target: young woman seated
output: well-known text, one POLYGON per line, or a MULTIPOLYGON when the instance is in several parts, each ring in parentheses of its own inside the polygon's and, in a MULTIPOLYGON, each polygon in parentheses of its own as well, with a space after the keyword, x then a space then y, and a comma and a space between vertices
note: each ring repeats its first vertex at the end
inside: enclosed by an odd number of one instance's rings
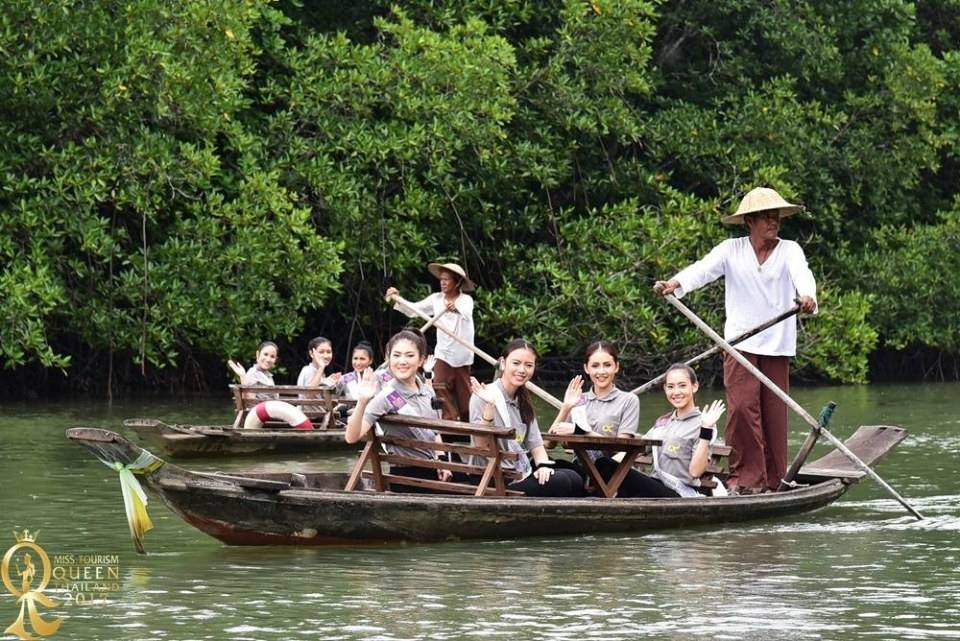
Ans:
POLYGON ((351 359, 352 371, 342 376, 337 386, 337 393, 349 399, 357 400, 357 392, 364 371, 371 367, 374 361, 374 354, 373 347, 368 341, 360 341, 353 348, 351 359))
POLYGON ((330 386, 337 385, 342 377, 341 373, 326 373, 333 358, 332 342, 323 336, 312 338, 308 345, 308 355, 310 362, 301 369, 297 381, 297 386, 310 387, 316 387, 321 385, 330 386))
MULTIPOLYGON (((579 375, 570 381, 557 417, 549 432, 555 434, 568 434, 587 432, 610 437, 636 437, 639 421, 639 400, 637 396, 616 387, 616 379, 620 369, 619 351, 615 345, 604 341, 595 341, 586 348, 583 371, 589 376, 592 386, 591 392, 582 393, 583 377, 579 375)), ((599 450, 590 450, 589 454, 604 480, 609 481, 623 457, 623 452, 611 455, 599 450)), ((626 482, 618 496, 632 496, 626 482)), ((636 470, 630 470, 627 477, 641 475, 636 470)))
MULTIPOLYGON (((433 406, 434 393, 431 388, 418 380, 418 371, 425 361, 427 345, 423 335, 413 330, 405 329, 392 336, 386 348, 393 383, 379 390, 373 370, 369 367, 363 370, 357 392, 357 406, 346 425, 345 440, 349 443, 356 443, 371 429, 375 429, 377 421, 386 414, 393 413, 429 418, 439 418, 439 413, 433 406)), ((388 426, 381 427, 385 435, 417 440, 441 442, 440 435, 426 428, 388 426)), ((413 466, 391 466, 391 474, 436 480, 449 481, 452 476, 449 470, 435 470, 413 466)), ((429 449, 397 446, 393 444, 385 446, 389 454, 414 458, 436 460, 436 451, 429 449)), ((390 489, 402 492, 430 492, 426 489, 396 485, 390 489)))
POLYGON ((711 442, 715 439, 717 422, 726 409, 722 400, 715 400, 701 410, 695 405, 695 395, 699 388, 697 376, 692 368, 682 363, 675 363, 668 368, 663 388, 668 402, 674 408, 671 412, 659 418, 653 428, 646 433, 647 438, 662 440, 662 445, 654 449, 654 470, 649 477, 663 488, 663 493, 640 494, 646 496, 701 496, 695 488, 696 482, 706 470, 709 462, 711 442))
MULTIPOLYGON (((228 366, 238 378, 242 386, 275 386, 272 371, 278 361, 278 347, 273 341, 264 341, 259 346, 255 354, 255 362, 247 371, 236 361, 228 360, 228 366)), ((266 399, 275 398, 272 394, 257 394, 256 399, 266 399)))
MULTIPOLYGON (((664 389, 667 399, 675 410, 660 418, 645 437, 662 441, 662 445, 654 449, 654 470, 649 476, 633 469, 628 472, 617 493, 617 498, 700 496, 694 483, 706 470, 710 454, 709 445, 715 434, 715 425, 725 408, 722 401, 715 401, 701 412, 696 406, 694 396, 698 388, 695 371, 683 364, 674 364, 668 368, 664 389)), ((582 430, 613 436, 635 435, 639 416, 639 404, 636 396, 616 389, 605 373, 619 371, 618 354, 613 346, 595 348, 596 342, 588 350, 586 369, 594 385, 593 393, 579 395, 579 376, 570 382, 557 422, 551 428, 552 433, 571 434, 580 426, 582 430), (610 387, 621 395, 632 398, 638 403, 622 400, 623 411, 619 412, 612 406, 596 405, 596 395, 606 399, 611 394, 610 387), (571 413, 575 419, 574 423, 563 421, 571 413), (622 429, 614 430, 617 419, 622 429)), ((607 482, 613 475, 623 455, 605 456, 603 452, 590 452, 602 477, 607 482)), ((610 403, 616 402, 618 395, 614 394, 610 403)))
POLYGON ((503 450, 518 453, 516 460, 504 460, 501 465, 503 470, 519 472, 521 478, 510 483, 507 488, 532 496, 554 497, 583 496, 583 482, 581 476, 572 469, 558 468, 546 453, 532 403, 526 385, 535 371, 538 355, 534 347, 523 339, 517 339, 508 344, 502 352, 499 363, 500 377, 488 386, 471 377, 470 421, 474 423, 514 428, 517 432, 514 440, 500 439, 499 444, 503 450))

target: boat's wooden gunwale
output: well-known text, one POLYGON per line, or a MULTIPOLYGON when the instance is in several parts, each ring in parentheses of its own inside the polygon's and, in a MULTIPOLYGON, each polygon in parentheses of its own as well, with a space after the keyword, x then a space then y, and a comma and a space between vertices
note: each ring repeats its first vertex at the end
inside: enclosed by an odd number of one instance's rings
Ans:
POLYGON ((123 424, 149 446, 161 449, 169 456, 177 458, 259 454, 266 453, 297 453, 317 451, 346 450, 356 449, 355 445, 346 443, 343 429, 336 429, 303 431, 290 428, 268 429, 246 429, 223 425, 195 425, 169 424, 151 419, 129 419, 123 424))

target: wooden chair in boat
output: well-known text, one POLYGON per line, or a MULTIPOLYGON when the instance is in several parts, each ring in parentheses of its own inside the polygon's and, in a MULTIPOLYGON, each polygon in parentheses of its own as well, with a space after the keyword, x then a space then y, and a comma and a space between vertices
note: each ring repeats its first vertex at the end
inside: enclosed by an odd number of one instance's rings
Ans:
POLYGON ((415 487, 447 493, 481 496, 497 496, 520 495, 523 493, 506 489, 507 483, 518 478, 520 474, 502 470, 501 461, 516 460, 519 454, 500 450, 496 439, 514 439, 515 429, 436 419, 430 419, 389 413, 378 420, 381 425, 428 428, 446 437, 469 437, 469 444, 418 440, 378 434, 376 429, 371 429, 365 437, 366 443, 351 471, 345 490, 352 491, 358 487, 362 478, 371 479, 375 491, 386 492, 390 486, 399 485, 415 487), (396 466, 409 466, 434 470, 447 469, 461 479, 466 475, 480 480, 476 483, 433 480, 392 474, 381 469, 384 463, 396 466), (434 460, 387 454, 382 446, 387 445, 434 450, 439 458, 434 460), (485 460, 484 464, 473 464, 444 460, 455 454, 463 458, 477 456, 485 460))
MULTIPOLYGON (((699 484, 696 489, 702 494, 711 496, 713 491, 717 486, 715 477, 723 481, 728 477, 727 466, 727 460, 733 448, 722 443, 714 443, 711 447, 711 453, 706 470, 699 478, 699 484)), ((653 462, 651 455, 647 455, 638 457, 637 464, 652 468, 653 462)))
MULTIPOLYGON (((234 428, 242 427, 248 413, 259 403, 266 400, 279 400, 298 407, 314 424, 316 429, 333 429, 336 424, 336 407, 341 406, 353 406, 357 401, 336 396, 334 388, 327 387, 241 385, 230 385, 237 415, 234 422, 234 428)), ((264 426, 268 428, 287 427, 284 422, 269 422, 264 426)))

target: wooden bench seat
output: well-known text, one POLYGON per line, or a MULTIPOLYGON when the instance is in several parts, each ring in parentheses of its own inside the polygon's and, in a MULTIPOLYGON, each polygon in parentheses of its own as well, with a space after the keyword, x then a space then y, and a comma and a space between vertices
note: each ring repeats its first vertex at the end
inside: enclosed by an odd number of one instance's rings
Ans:
MULTIPOLYGON (((313 422, 316 429, 332 429, 336 427, 336 414, 335 409, 339 406, 354 406, 357 401, 337 396, 333 387, 274 386, 254 385, 230 385, 236 412, 234 428, 242 427, 248 414, 258 403, 268 400, 278 400, 300 408, 307 417, 313 422)), ((288 427, 284 422, 270 421, 264 426, 269 429, 288 427)))
POLYGON ((498 496, 521 495, 523 493, 506 489, 507 483, 520 477, 518 473, 503 470, 500 463, 504 460, 516 460, 519 454, 502 450, 498 447, 497 438, 514 439, 515 429, 393 414, 387 414, 379 420, 379 425, 386 426, 429 428, 445 437, 469 437, 470 444, 429 441, 378 434, 372 428, 365 437, 366 444, 353 467, 344 490, 354 491, 362 478, 372 479, 375 490, 383 492, 396 485, 415 487, 442 492, 478 496, 498 496), (444 481, 392 474, 381 469, 384 463, 393 466, 407 466, 435 470, 448 470, 462 479, 464 474, 480 479, 476 484, 463 481, 444 481), (431 450, 439 455, 482 456, 480 464, 450 461, 443 459, 427 459, 385 453, 383 446, 388 445, 431 450))

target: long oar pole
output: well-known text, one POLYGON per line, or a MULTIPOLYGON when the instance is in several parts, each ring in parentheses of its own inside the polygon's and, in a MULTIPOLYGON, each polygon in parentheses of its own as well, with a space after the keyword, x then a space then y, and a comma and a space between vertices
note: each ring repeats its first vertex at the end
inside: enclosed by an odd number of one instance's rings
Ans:
MULTIPOLYGON (((759 325, 737 336, 728 341, 730 345, 735 345, 799 313, 800 309, 798 305, 759 325)), ((666 378, 666 374, 662 374, 640 386, 630 391, 630 393, 640 395, 663 382, 666 378)), ((686 365, 691 366, 722 351, 722 347, 718 346, 714 346, 700 354, 685 362, 686 365)))
POLYGON ((420 331, 425 334, 448 310, 445 308, 439 313, 434 316, 427 322, 422 326, 420 327, 420 331))
MULTIPOLYGON (((463 346, 495 367, 498 365, 498 360, 492 356, 461 337, 441 324, 435 324, 435 329, 442 331, 463 346)), ((430 323, 435 319, 416 307, 409 301, 398 295, 393 295, 388 301, 394 301, 402 308, 430 323)), ((562 405, 561 401, 549 393, 533 383, 528 381, 525 387, 558 410, 562 405)))
POLYGON ((922 515, 914 508, 874 471, 788 395, 718 334, 714 330, 671 294, 666 294, 665 299, 690 320, 719 346, 758 379, 764 385, 773 392, 807 422, 812 427, 822 434, 842 453, 859 468, 869 475, 894 498, 919 520, 923 519, 922 515))

